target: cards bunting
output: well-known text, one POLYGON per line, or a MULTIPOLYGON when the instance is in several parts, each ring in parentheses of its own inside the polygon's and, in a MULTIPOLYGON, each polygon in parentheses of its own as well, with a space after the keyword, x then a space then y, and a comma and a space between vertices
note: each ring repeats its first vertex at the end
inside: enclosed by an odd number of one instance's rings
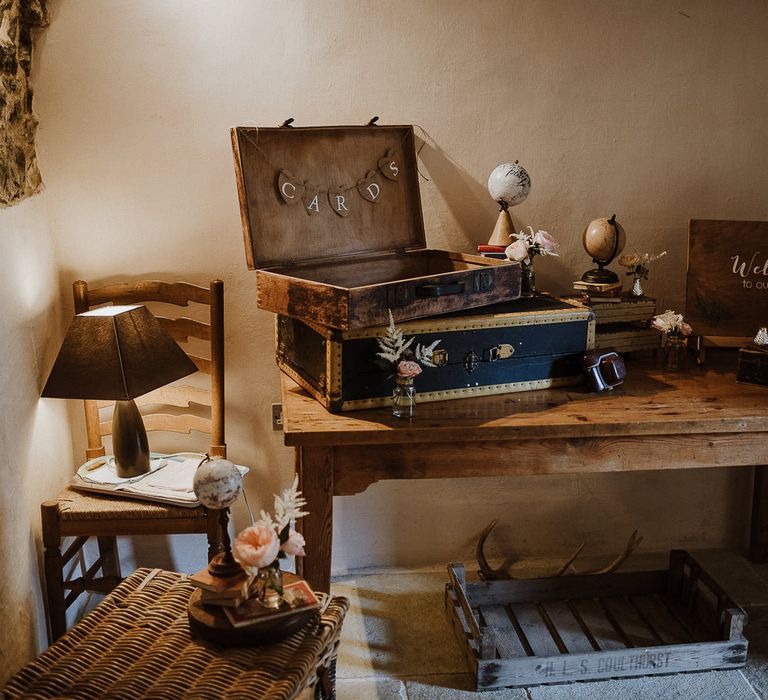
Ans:
POLYGON ((386 154, 377 161, 377 169, 368 171, 355 185, 323 188, 304 180, 285 169, 279 170, 277 180, 277 193, 284 203, 290 205, 301 203, 307 215, 317 215, 329 210, 341 217, 346 217, 361 199, 370 204, 375 204, 384 196, 385 188, 382 184, 386 181, 397 182, 400 171, 399 158, 391 148, 386 154))

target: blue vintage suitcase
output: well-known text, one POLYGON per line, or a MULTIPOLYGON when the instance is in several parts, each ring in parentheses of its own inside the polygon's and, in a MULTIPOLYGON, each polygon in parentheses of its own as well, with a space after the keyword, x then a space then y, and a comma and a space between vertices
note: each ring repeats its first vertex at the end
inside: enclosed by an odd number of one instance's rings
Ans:
MULTIPOLYGON (((418 402, 423 402, 490 394, 498 394, 574 384, 582 380, 581 356, 594 346, 594 313, 577 302, 546 296, 539 296, 397 324, 407 338, 415 335, 415 343, 427 346, 439 340, 431 356, 437 367, 425 367, 415 381, 418 402)), ((382 336, 387 328, 378 327, 352 331, 339 331, 285 316, 277 316, 277 362, 279 367, 331 411, 342 411, 390 405, 394 381, 392 374, 377 363, 377 336, 382 336)))

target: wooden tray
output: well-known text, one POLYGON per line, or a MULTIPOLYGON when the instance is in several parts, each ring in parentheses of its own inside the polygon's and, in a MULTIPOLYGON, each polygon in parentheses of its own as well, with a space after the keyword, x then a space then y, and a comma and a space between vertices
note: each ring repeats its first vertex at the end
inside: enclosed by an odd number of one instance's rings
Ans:
POLYGON ((348 126, 287 128, 238 127, 231 130, 248 268, 257 270, 257 304, 261 308, 333 328, 347 330, 387 324, 389 309, 397 322, 519 298, 520 294, 520 264, 448 251, 427 249, 421 207, 413 130, 411 126, 348 126), (365 182, 373 182, 378 196, 373 203, 360 194, 365 182), (336 195, 344 198, 344 217, 334 212, 333 205, 336 195), (398 171, 395 179, 388 177, 390 162, 398 171), (286 186, 290 199, 280 194, 286 186))
POLYGON ((742 633, 748 617, 685 551, 673 550, 667 570, 587 576, 467 583, 462 564, 450 564, 445 597, 446 609, 476 681, 477 690, 692 671, 739 668, 746 664, 748 644, 742 633))

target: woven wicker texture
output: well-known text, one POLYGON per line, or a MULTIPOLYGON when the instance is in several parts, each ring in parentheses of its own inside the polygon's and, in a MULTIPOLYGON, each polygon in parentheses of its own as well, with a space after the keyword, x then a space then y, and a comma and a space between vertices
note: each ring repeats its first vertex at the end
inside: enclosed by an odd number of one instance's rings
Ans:
POLYGON ((191 508, 113 497, 109 495, 91 495, 71 488, 67 488, 56 497, 59 507, 59 513, 62 520, 108 520, 184 518, 206 518, 203 507, 191 508))
POLYGON ((333 598, 324 614, 289 638, 269 646, 227 649, 191 638, 187 620, 187 600, 194 589, 183 574, 144 568, 136 571, 115 589, 89 614, 38 658, 19 671, 4 688, 6 698, 102 698, 132 700, 138 698, 176 699, 267 698, 278 700, 294 698, 317 680, 317 668, 322 664, 329 668, 335 661, 335 650, 348 604, 345 598, 333 598))

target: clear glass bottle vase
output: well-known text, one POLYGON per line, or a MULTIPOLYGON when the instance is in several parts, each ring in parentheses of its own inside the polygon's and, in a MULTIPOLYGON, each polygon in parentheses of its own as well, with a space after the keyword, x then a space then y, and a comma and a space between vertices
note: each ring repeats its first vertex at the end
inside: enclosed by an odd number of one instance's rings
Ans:
POLYGON ((527 298, 534 297, 536 293, 535 273, 532 260, 530 263, 521 263, 521 297, 527 298))
POLYGON ((282 582, 282 573, 278 559, 275 562, 265 567, 260 568, 258 572, 257 591, 258 599, 262 606, 273 609, 279 608, 282 602, 283 587, 282 582))
POLYGON ((684 368, 686 363, 687 347, 688 339, 683 337, 665 336, 663 340, 662 350, 663 354, 663 369, 667 371, 676 371, 684 368))
POLYGON ((394 416, 401 418, 411 418, 414 414, 416 401, 415 396, 414 378, 397 374, 392 400, 392 412, 394 416))

